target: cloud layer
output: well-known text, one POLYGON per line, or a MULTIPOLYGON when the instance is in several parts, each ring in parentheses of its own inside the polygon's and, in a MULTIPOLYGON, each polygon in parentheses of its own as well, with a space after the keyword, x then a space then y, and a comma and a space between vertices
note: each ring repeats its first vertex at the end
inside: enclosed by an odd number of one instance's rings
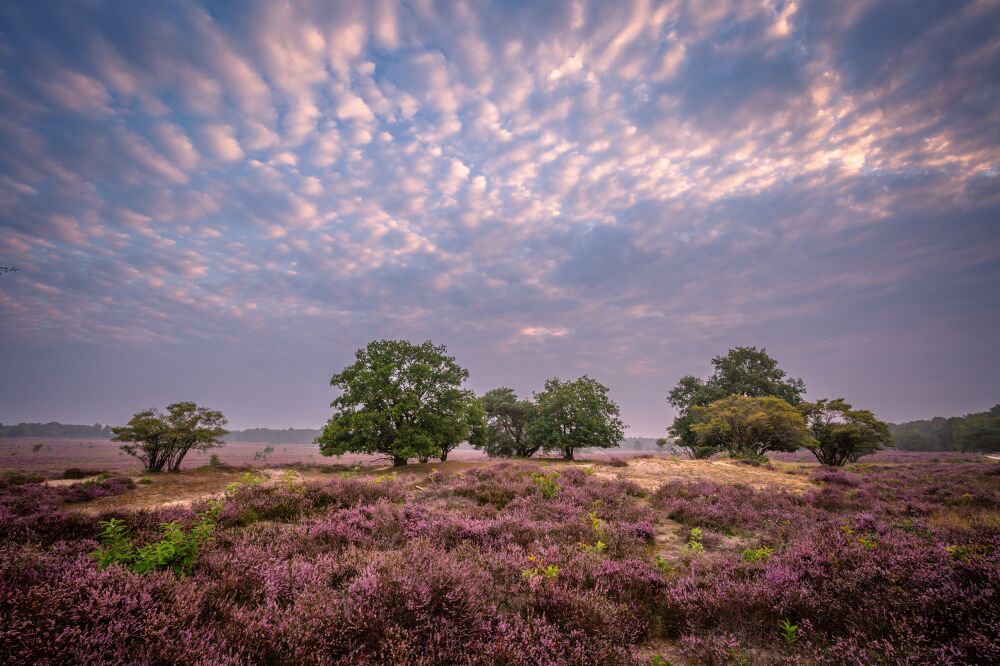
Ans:
POLYGON ((23 270, 0 277, 0 348, 8 367, 0 418, 120 418, 153 402, 195 394, 247 425, 313 425, 328 412, 325 379, 370 338, 394 336, 445 343, 471 370, 478 390, 505 383, 528 393, 551 375, 593 374, 611 386, 636 434, 658 434, 670 419, 662 396, 681 373, 706 371, 708 357, 736 344, 765 344, 817 394, 844 395, 893 419, 985 407, 1000 397, 1000 187, 1000 2, 770 2, 334 3, 261 1, 233 7, 216 2, 14 2, 0 10, 0 262, 23 270))

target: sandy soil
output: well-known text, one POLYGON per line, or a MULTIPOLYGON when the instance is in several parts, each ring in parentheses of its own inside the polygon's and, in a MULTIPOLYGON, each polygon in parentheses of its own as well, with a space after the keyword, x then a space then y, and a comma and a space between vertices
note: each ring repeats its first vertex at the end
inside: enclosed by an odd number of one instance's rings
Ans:
MULTIPOLYGON (((594 467, 596 477, 629 479, 651 492, 666 480, 711 480, 719 483, 746 484, 756 488, 772 486, 798 492, 812 486, 804 477, 722 461, 689 460, 663 457, 623 457, 628 466, 616 467, 608 465, 605 457, 596 456, 571 463, 554 460, 537 463, 556 467, 567 465, 594 467)), ((149 483, 139 483, 141 476, 130 477, 138 484, 135 489, 118 496, 102 498, 75 506, 80 510, 93 514, 115 509, 150 509, 189 504, 198 500, 222 494, 228 484, 238 481, 246 470, 200 468, 173 474, 148 475, 149 483)), ((400 468, 383 465, 369 465, 362 468, 361 475, 396 474, 406 481, 419 485, 432 470, 460 473, 477 467, 500 463, 487 460, 450 460, 444 463, 413 464, 400 468)), ((334 466, 301 466, 291 473, 298 482, 328 479, 341 470, 334 466)), ((658 540, 666 551, 676 546, 680 525, 660 525, 658 540)), ((289 473, 287 467, 269 467, 256 470, 266 478, 265 483, 281 483, 289 473)), ((49 484, 66 485, 83 481, 52 480, 49 484)))
POLYGON ((745 465, 726 460, 694 460, 666 457, 636 457, 627 460, 628 466, 623 468, 599 466, 594 475, 609 478, 620 476, 634 482, 647 490, 652 491, 667 480, 693 481, 706 480, 727 484, 745 484, 755 488, 774 487, 799 492, 813 486, 804 476, 793 474, 797 466, 789 464, 780 466, 773 470, 745 465))

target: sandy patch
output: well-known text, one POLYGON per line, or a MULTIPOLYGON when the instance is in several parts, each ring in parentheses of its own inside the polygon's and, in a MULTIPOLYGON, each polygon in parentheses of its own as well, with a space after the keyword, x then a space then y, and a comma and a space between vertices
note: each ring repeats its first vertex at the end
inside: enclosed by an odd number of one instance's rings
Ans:
POLYGON ((743 484, 759 489, 767 487, 778 488, 795 492, 800 492, 815 486, 804 477, 762 467, 755 467, 741 464, 728 460, 696 460, 662 457, 628 458, 626 467, 612 468, 601 465, 595 465, 595 476, 606 478, 620 477, 630 480, 646 490, 653 491, 666 481, 709 481, 725 484, 743 484))

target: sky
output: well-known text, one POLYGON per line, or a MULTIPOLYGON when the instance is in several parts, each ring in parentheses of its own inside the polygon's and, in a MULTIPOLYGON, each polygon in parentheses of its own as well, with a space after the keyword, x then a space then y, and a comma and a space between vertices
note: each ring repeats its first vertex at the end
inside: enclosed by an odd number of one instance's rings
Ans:
POLYGON ((527 398, 549 378, 587 374, 608 385, 633 436, 662 436, 673 415, 664 395, 682 374, 708 375, 712 357, 740 344, 764 347, 816 397, 840 397, 894 421, 983 410, 1000 401, 1000 1, 682 2, 392 2, 10 0, 0 5, 0 264, 21 270, 0 275, 0 421, 123 422, 140 409, 190 399, 225 412, 233 427, 318 427, 330 416, 330 380, 370 339, 399 338, 443 344, 470 373, 469 386, 479 392, 508 385, 527 398))

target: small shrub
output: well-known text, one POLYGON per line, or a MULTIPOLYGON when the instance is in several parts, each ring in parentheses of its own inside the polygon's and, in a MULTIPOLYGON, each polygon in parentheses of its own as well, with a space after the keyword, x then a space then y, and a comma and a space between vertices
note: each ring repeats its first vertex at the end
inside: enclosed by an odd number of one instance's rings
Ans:
POLYGON ((246 472, 241 475, 238 481, 232 482, 225 487, 225 493, 228 495, 235 493, 244 488, 252 487, 260 484, 264 482, 265 478, 263 475, 251 472, 246 472))
POLYGON ((547 499, 554 499, 559 492, 560 487, 557 481, 559 474, 557 471, 550 474, 536 473, 531 473, 531 478, 539 489, 543 497, 547 499))
POLYGON ((526 578, 532 578, 539 577, 553 579, 559 576, 560 570, 558 566, 553 564, 545 565, 540 561, 538 557, 532 554, 528 559, 534 566, 522 570, 522 576, 526 578))
POLYGON ((114 518, 99 523, 101 530, 99 537, 101 546, 91 554, 102 569, 117 563, 139 574, 159 569, 171 569, 177 575, 191 572, 202 546, 212 540, 221 505, 215 504, 209 510, 199 514, 200 521, 188 530, 183 529, 177 521, 161 523, 162 535, 160 539, 140 547, 135 547, 124 521, 114 518))
POLYGON ((698 527, 694 527, 690 530, 688 539, 685 546, 688 550, 695 552, 700 552, 704 550, 703 541, 703 531, 698 527))
POLYGON ((798 636, 798 626, 792 623, 787 619, 783 619, 780 624, 780 628, 785 642, 788 646, 793 646, 796 644, 798 636))
POLYGON ((68 468, 63 473, 61 478, 75 480, 82 479, 102 474, 102 470, 90 470, 79 468, 68 468))
POLYGON ((45 478, 36 472, 27 472, 16 470, 5 470, 0 478, 0 489, 12 486, 18 486, 28 484, 41 483, 45 478))
POLYGON ((746 465, 755 467, 766 466, 770 467, 770 461, 765 455, 757 455, 750 453, 740 453, 731 455, 731 459, 738 464, 746 465))
POLYGON ((136 482, 139 484, 144 485, 148 485, 154 483, 151 481, 153 480, 148 477, 142 477, 136 482))
POLYGON ((747 562, 753 563, 760 562, 767 562, 774 553, 774 549, 767 546, 762 546, 756 549, 745 549, 742 553, 742 559, 747 562))
POLYGON ((675 565, 671 562, 661 555, 658 554, 654 565, 655 569, 661 573, 669 575, 675 571, 675 565))

